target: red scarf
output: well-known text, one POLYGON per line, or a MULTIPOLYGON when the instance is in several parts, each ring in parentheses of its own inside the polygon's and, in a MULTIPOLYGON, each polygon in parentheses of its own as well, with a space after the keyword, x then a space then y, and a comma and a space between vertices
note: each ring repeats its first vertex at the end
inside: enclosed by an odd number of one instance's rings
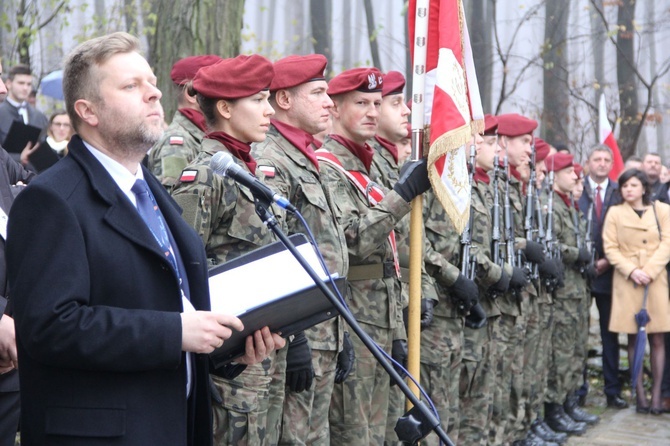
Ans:
POLYGON ((284 138, 285 138, 304 155, 311 161, 318 171, 318 161, 312 145, 315 142, 314 137, 301 129, 274 119, 270 119, 272 124, 284 138))
POLYGON ((521 175, 518 171, 516 167, 510 164, 509 167, 509 171, 511 175, 519 181, 522 182, 521 175))
POLYGON ((367 173, 369 173, 371 164, 373 157, 374 153, 374 149, 370 147, 367 143, 361 145, 339 135, 330 134, 331 138, 344 146, 361 161, 364 165, 367 173))
POLYGON ((201 130, 207 134, 207 128, 205 119, 203 114, 196 110, 188 108, 181 108, 177 110, 182 114, 195 125, 201 130))
POLYGON ((398 150, 396 145, 390 141, 386 139, 379 136, 375 136, 375 139, 392 155, 394 160, 395 160, 396 165, 398 162, 398 150))
POLYGON ((571 208, 571 201, 567 194, 562 193, 557 191, 555 191, 557 195, 561 198, 568 208, 571 208))
POLYGON ((213 139, 223 144, 230 152, 233 156, 244 162, 251 173, 255 175, 255 172, 257 164, 250 152, 251 148, 250 144, 244 143, 222 131, 216 131, 207 134, 205 137, 209 139, 213 139))
POLYGON ((488 185, 489 183, 490 185, 490 178, 487 173, 484 169, 480 167, 476 167, 474 175, 474 180, 479 182, 483 182, 488 185))

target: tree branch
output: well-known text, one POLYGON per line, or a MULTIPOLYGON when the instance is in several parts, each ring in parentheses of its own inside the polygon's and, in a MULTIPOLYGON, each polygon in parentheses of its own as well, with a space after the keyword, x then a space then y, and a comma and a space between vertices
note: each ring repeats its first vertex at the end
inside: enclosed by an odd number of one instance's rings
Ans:
POLYGON ((40 30, 50 23, 57 15, 61 9, 65 6, 66 2, 67 1, 63 0, 54 8, 54 10, 50 16, 48 17, 37 26, 37 30, 40 30))

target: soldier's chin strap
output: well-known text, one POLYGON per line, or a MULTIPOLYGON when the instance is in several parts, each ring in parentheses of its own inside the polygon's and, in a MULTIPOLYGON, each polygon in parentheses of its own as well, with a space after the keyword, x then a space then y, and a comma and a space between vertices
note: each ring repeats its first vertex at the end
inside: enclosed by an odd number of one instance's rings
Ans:
POLYGON ((400 440, 404 441, 410 444, 415 444, 427 435, 431 430, 435 432, 443 444, 450 446, 455 446, 442 428, 436 415, 418 399, 407 385, 404 380, 396 371, 383 352, 360 326, 348 309, 314 270, 280 228, 276 219, 270 211, 267 203, 256 200, 256 212, 264 223, 277 237, 303 268, 312 279, 316 286, 321 290, 374 357, 384 369, 393 381, 414 406, 407 414, 400 418, 395 428, 400 440))

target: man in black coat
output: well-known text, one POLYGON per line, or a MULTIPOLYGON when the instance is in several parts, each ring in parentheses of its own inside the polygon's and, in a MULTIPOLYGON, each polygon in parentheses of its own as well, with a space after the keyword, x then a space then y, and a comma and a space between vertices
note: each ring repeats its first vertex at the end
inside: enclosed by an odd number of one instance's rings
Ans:
POLYGON ((621 202, 617 183, 609 179, 608 176, 613 166, 613 159, 611 149, 604 145, 597 145, 591 149, 586 163, 589 173, 584 182, 584 191, 578 203, 579 208, 586 218, 593 202, 593 207, 591 236, 595 246, 595 258, 596 278, 591 281, 591 293, 595 300, 599 312, 601 340, 603 350, 602 357, 604 381, 605 381, 604 392, 606 394, 608 407, 621 408, 629 407, 621 395, 621 383, 619 379, 619 345, 617 333, 609 332, 609 324, 611 308, 612 278, 613 271, 604 254, 602 236, 602 228, 608 208, 621 202))
POLYGON ((5 139, 13 121, 20 121, 30 125, 44 129, 48 126, 48 119, 44 114, 28 103, 28 97, 32 89, 33 77, 30 68, 26 65, 20 64, 11 68, 8 73, 8 77, 6 85, 7 89, 7 95, 4 101, 0 105, 0 143, 3 143, 5 139))
MULTIPOLYGON (((236 317, 210 312, 206 256, 201 240, 180 216, 180 210, 155 177, 139 164, 147 151, 161 136, 163 116, 156 79, 145 59, 139 53, 139 40, 125 33, 117 33, 87 41, 74 49, 65 62, 63 88, 69 116, 79 136, 71 139, 68 156, 33 181, 16 199, 9 218, 7 253, 9 282, 14 309, 21 384, 21 428, 23 445, 178 445, 212 445, 208 352, 222 345, 233 330, 243 329, 236 317)), ((247 340, 247 351, 241 363, 257 362, 284 340, 264 329, 247 340)))
POLYGON ((651 201, 655 201, 657 200, 670 205, 670 198, 668 195, 668 183, 664 183, 660 181, 662 167, 662 161, 660 155, 655 152, 648 152, 644 157, 642 163, 642 169, 647 176, 649 183, 649 187, 651 191, 651 201))
MULTIPOLYGON (((0 446, 14 446, 19 421, 20 408, 19 391, 19 376, 15 368, 17 364, 16 347, 14 331, 14 322, 11 316, 11 308, 7 304, 8 289, 7 285, 5 248, 7 217, 14 199, 13 187, 18 183, 28 184, 35 174, 25 169, 10 157, 4 149, 0 147, 0 373, 0 426, 0 446)), ((4 84, 0 81, 0 94, 7 93, 4 84)), ((0 63, 0 76, 2 73, 2 67, 0 63)))

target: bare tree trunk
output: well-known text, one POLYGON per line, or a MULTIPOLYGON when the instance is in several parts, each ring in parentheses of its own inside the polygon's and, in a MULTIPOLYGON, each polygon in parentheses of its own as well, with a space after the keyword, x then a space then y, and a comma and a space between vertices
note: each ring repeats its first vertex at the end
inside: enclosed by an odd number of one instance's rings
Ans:
MULTIPOLYGON (((332 61, 332 30, 331 26, 332 10, 332 0, 310 0, 310 13, 314 52, 318 54, 323 54, 330 61, 332 61)), ((332 71, 332 66, 328 68, 332 71)))
MULTIPOLYGON (((605 82, 604 67, 604 55, 606 34, 607 30, 603 22, 596 12, 590 12, 590 19, 592 35, 591 40, 593 51, 594 74, 595 80, 600 88, 595 89, 594 93, 593 104, 598 104, 599 96, 604 93, 605 82)), ((603 9, 603 0, 593 0, 594 6, 602 11, 603 9)), ((594 141, 598 142, 599 138, 598 129, 598 125, 593 126, 594 136, 594 141)), ((594 117, 594 122, 597 122, 597 112, 594 117)))
MULTIPOLYGON (((31 66, 30 43, 30 33, 26 33, 20 32, 18 36, 18 43, 17 47, 19 55, 19 59, 20 63, 31 66)), ((17 29, 22 30, 27 26, 26 22, 28 10, 27 9, 26 0, 20 0, 17 12, 16 11, 17 23, 17 29)))
MULTIPOLYGON (((353 11, 350 0, 341 2, 342 9, 342 13, 343 35, 346 36, 351 35, 352 30, 353 16, 352 11, 353 11)), ((343 43, 342 54, 342 63, 343 67, 347 68, 352 66, 352 54, 351 43, 350 39, 345 39, 343 43)))
POLYGON ((544 136, 551 144, 568 143, 569 117, 568 118, 570 96, 568 82, 567 31, 567 27, 570 10, 570 2, 546 1, 545 6, 546 10, 545 21, 545 38, 543 56, 544 73, 543 92, 543 116, 542 123, 544 136))
POLYGON ((633 67, 635 62, 634 45, 634 25, 636 0, 621 0, 619 4, 617 21, 618 25, 617 44, 617 76, 619 88, 619 96, 621 115, 621 128, 619 136, 619 144, 624 160, 635 152, 640 122, 638 115, 638 102, 636 78, 633 67))
POLYGON ((373 6, 371 0, 363 0, 366 17, 368 34, 372 58, 373 66, 383 71, 380 58, 377 37, 377 31, 375 26, 373 6))
POLYGON ((158 77, 158 86, 163 93, 162 103, 167 117, 171 117, 176 107, 176 97, 168 74, 173 63, 183 57, 200 54, 216 54, 222 57, 232 57, 238 55, 241 43, 241 31, 243 20, 244 0, 196 0, 185 2, 170 0, 157 0, 155 33, 150 44, 150 55, 155 72, 165 74, 158 77))
POLYGON ((134 35, 138 35, 138 27, 137 18, 139 11, 138 11, 134 0, 124 0, 123 13, 127 32, 134 35))
POLYGON ((493 53, 492 42, 492 35, 493 25, 491 22, 493 18, 492 9, 492 0, 471 0, 465 3, 474 61, 479 87, 483 109, 486 113, 491 113, 492 93, 492 57, 493 53))
MULTIPOLYGON (((650 74, 649 78, 652 79, 657 75, 657 53, 656 32, 657 28, 652 28, 651 32, 649 36, 650 41, 649 50, 649 66, 650 74)), ((664 141, 664 127, 660 119, 654 119, 656 130, 657 151, 659 151, 664 141)), ((653 23, 655 19, 656 10, 654 2, 648 2, 646 18, 647 23, 653 23)), ((654 88, 652 93, 654 113, 655 116, 660 116, 657 110, 661 104, 658 88, 654 88)), ((666 156, 663 158, 667 160, 666 156)))
POLYGON ((106 20, 105 7, 105 0, 94 0, 94 17, 93 17, 95 24, 95 30, 98 35, 102 35, 104 32, 104 25, 106 20))

